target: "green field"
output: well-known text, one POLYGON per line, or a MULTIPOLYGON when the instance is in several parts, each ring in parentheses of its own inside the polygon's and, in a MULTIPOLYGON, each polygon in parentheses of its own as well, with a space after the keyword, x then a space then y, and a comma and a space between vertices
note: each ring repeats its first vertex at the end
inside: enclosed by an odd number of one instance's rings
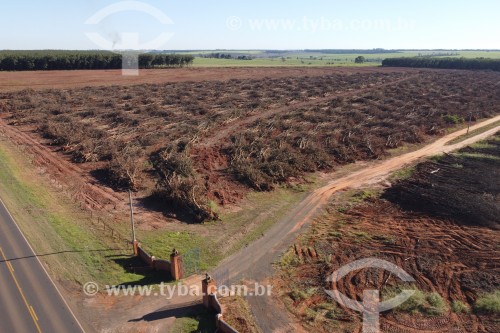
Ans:
POLYGON ((185 54, 195 55, 195 59, 192 66, 197 67, 291 67, 304 66, 308 67, 341 66, 379 66, 385 58, 402 57, 428 56, 432 55, 439 56, 475 58, 482 57, 487 58, 500 59, 500 51, 455 51, 451 50, 439 51, 403 51, 391 53, 357 53, 343 54, 325 53, 309 51, 285 51, 278 53, 269 53, 265 51, 253 50, 217 50, 215 51, 196 51, 182 52, 185 54), (230 54, 234 57, 240 55, 247 55, 252 57, 252 60, 224 59, 208 58, 202 57, 214 53, 230 54), (366 62, 362 64, 358 64, 354 61, 357 56, 365 56, 366 62))

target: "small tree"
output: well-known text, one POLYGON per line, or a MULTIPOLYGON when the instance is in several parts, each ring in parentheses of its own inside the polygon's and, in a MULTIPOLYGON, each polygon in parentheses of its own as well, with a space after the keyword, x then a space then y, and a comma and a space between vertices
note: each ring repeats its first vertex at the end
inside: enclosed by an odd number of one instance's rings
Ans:
POLYGON ((366 60, 364 56, 359 56, 355 58, 355 63, 356 63, 360 64, 365 62, 366 60))

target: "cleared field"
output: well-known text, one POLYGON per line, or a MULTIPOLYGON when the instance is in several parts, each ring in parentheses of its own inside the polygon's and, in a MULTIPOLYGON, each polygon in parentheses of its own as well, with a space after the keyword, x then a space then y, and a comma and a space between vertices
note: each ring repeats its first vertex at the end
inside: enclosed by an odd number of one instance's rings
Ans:
POLYGON ((52 71, 0 72, 0 91, 18 91, 28 88, 37 90, 46 89, 66 89, 91 86, 108 86, 117 85, 124 86, 150 83, 155 84, 181 82, 200 82, 208 80, 225 81, 232 79, 253 79, 276 78, 295 76, 319 76, 327 74, 344 74, 382 72, 388 73, 401 72, 410 72, 412 69, 382 68, 371 67, 349 68, 275 68, 271 67, 259 68, 237 67, 239 68, 191 68, 147 69, 141 70, 139 76, 122 76, 121 70, 98 70, 52 71))
POLYGON ((498 258, 499 214, 498 195, 500 187, 498 179, 500 138, 498 134, 492 138, 449 155, 434 158, 396 175, 391 187, 354 190, 336 197, 322 215, 315 219, 309 232, 297 240, 294 246, 281 260, 281 275, 277 282, 287 308, 295 314, 308 331, 329 332, 353 332, 361 327, 359 315, 338 305, 324 293, 324 288, 339 290, 352 299, 362 299, 363 289, 377 289, 382 291, 382 298, 391 298, 402 289, 416 289, 416 293, 408 302, 383 315, 381 323, 383 332, 496 332, 498 327, 498 291, 500 287, 498 258), (340 281, 330 285, 326 279, 338 268, 355 260, 374 257, 387 260, 398 265, 415 278, 416 283, 404 286, 398 278, 383 270, 368 269, 352 272, 340 281))
MULTIPOLYGON (((17 89, 0 92, 0 131, 9 141, 19 145, 37 169, 58 191, 68 194, 85 208, 69 218, 48 220, 62 233, 77 218, 81 234, 89 239, 80 245, 68 234, 63 249, 76 252, 72 255, 83 264, 85 276, 96 268, 101 272, 91 277, 101 283, 118 280, 142 284, 154 283, 166 277, 126 271, 134 264, 122 247, 110 247, 115 241, 106 228, 88 221, 102 215, 119 235, 129 235, 125 188, 135 189, 138 237, 154 255, 165 258, 174 246, 184 253, 198 249, 200 269, 205 270, 266 232, 271 225, 301 200, 314 172, 335 172, 340 166, 356 161, 382 158, 399 147, 427 142, 464 123, 472 114, 472 121, 499 114, 498 73, 453 71, 384 69, 377 68, 333 69, 243 69, 189 69, 144 72, 151 75, 128 79, 116 73, 88 72, 98 78, 88 88, 88 78, 80 72, 37 72, 51 79, 44 81, 39 77, 40 88, 52 81, 59 89, 17 89), (99 235, 99 252, 79 256, 80 247, 92 246, 93 233, 99 235), (202 224, 178 222, 193 222, 219 216, 221 220, 202 224), (162 76, 171 72, 178 74, 177 78, 162 76)), ((20 84, 28 84, 26 73, 0 73, 21 78, 20 84)), ((61 276, 83 282, 60 267, 61 276)), ((18 201, 32 199, 19 194, 18 201)), ((30 179, 36 182, 37 172, 30 179)))
MULTIPOLYGON (((218 218, 220 207, 237 204, 249 190, 269 191, 286 184, 301 184, 306 174, 318 171, 332 171, 336 166, 360 160, 376 159, 384 156, 388 150, 407 144, 422 143, 430 137, 444 134, 445 129, 461 123, 470 117, 475 120, 499 113, 498 73, 442 71, 390 73, 377 72, 244 80, 211 81, 57 90, 33 91, 0 94, 2 117, 11 126, 36 132, 40 141, 71 161, 67 168, 75 173, 84 172, 87 179, 83 183, 101 182, 117 191, 133 189, 145 207, 184 221, 197 222, 218 218)), ((79 195, 92 210, 114 205, 119 197, 108 190, 93 191, 90 185, 79 195)))

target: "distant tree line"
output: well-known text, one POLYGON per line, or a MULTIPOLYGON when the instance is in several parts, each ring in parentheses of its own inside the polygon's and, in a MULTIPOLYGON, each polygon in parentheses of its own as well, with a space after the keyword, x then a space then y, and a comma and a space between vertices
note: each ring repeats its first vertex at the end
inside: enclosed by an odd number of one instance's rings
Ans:
MULTIPOLYGON (((49 70, 72 70, 95 69, 118 69, 122 68, 122 55, 110 52, 92 51, 4 51, 0 53, 0 71, 7 71, 49 70)), ((190 55, 170 54, 141 54, 139 57, 139 68, 146 68, 169 67, 183 67, 192 64, 194 57, 190 55)))
POLYGON ((219 53, 210 53, 208 54, 202 54, 201 57, 206 58, 223 59, 231 59, 233 58, 231 54, 219 53))
POLYGON ((225 54, 226 53, 211 53, 207 54, 202 54, 199 56, 204 58, 223 59, 227 59, 246 60, 252 60, 253 58, 249 55, 233 55, 229 53, 225 54))
POLYGON ((390 67, 407 67, 430 68, 457 69, 487 70, 500 71, 500 59, 480 58, 445 58, 423 57, 406 57, 402 58, 388 58, 383 60, 382 65, 390 67))
POLYGON ((389 50, 378 48, 374 49, 364 49, 366 50, 360 49, 320 49, 314 50, 316 49, 305 49, 304 52, 310 52, 326 54, 374 54, 395 53, 399 53, 402 51, 396 50, 389 50))

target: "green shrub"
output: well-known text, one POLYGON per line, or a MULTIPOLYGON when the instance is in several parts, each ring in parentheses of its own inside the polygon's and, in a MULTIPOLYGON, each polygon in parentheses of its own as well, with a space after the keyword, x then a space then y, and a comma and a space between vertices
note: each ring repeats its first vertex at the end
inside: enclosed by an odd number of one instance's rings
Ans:
POLYGON ((459 301, 453 301, 451 305, 451 308, 454 313, 468 313, 470 310, 469 306, 463 302, 459 301))
POLYGON ((464 119, 461 117, 457 115, 444 115, 443 118, 444 121, 449 124, 459 124, 464 122, 464 119))
POLYGON ((301 301, 307 299, 308 296, 304 291, 300 290, 294 290, 289 293, 290 298, 294 301, 301 301))
POLYGON ((394 172, 391 176, 390 178, 393 180, 403 180, 408 179, 413 175, 415 171, 415 167, 407 167, 405 168, 404 168, 394 172))
POLYGON ((306 320, 312 322, 316 321, 317 317, 318 317, 318 313, 316 312, 312 309, 306 309, 304 313, 304 316, 306 320))
POLYGON ((364 190, 357 193, 353 196, 354 201, 356 202, 360 202, 367 201, 367 200, 375 198, 377 196, 375 192, 368 190, 364 190))
MULTIPOLYGON (((436 316, 445 314, 448 310, 448 307, 445 300, 437 293, 425 293, 419 290, 415 290, 415 292, 407 301, 400 305, 395 309, 397 311, 414 314, 419 313, 429 316, 436 316)), ((389 289, 383 293, 383 299, 385 300, 390 299, 398 295, 405 288, 397 288, 393 289, 389 289)))
POLYGON ((399 311, 409 313, 413 313, 422 312, 422 310, 425 306, 426 301, 425 300, 425 295, 422 291, 416 290, 414 294, 405 302, 396 308, 399 311))
POLYGON ((474 306, 474 311, 478 313, 496 314, 500 314, 500 290, 497 290, 491 293, 486 294, 478 298, 474 306))
POLYGON ((424 309, 424 313, 429 315, 432 316, 436 316, 445 314, 448 310, 448 307, 445 300, 437 293, 433 293, 426 295, 426 300, 429 306, 424 309))

